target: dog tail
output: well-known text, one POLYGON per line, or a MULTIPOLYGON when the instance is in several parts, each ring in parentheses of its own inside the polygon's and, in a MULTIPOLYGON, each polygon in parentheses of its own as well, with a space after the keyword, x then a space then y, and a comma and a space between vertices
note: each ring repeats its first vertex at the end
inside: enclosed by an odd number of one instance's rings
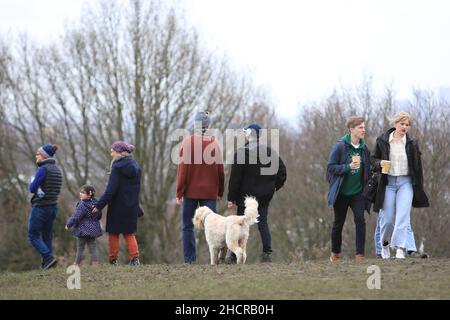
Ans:
POLYGON ((253 225, 254 223, 258 223, 257 217, 258 218, 259 217, 258 210, 258 203, 256 199, 254 197, 246 196, 245 198, 245 202, 244 221, 249 225, 253 225))
POLYGON ((204 229, 203 228, 204 220, 209 213, 210 213, 210 209, 208 207, 202 206, 197 209, 194 216, 193 221, 195 229, 200 230, 204 229))

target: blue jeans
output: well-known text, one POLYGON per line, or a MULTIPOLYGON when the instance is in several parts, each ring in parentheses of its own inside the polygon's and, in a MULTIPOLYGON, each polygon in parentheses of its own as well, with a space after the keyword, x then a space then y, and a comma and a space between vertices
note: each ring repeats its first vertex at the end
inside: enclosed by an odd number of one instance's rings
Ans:
POLYGON ((381 255, 382 250, 382 246, 380 238, 381 238, 380 227, 380 219, 381 215, 379 213, 377 216, 377 220, 375 232, 374 236, 375 250, 376 255, 381 255))
POLYGON ((381 243, 387 240, 391 247, 407 248, 408 238, 411 237, 408 233, 411 228, 410 223, 410 215, 412 206, 413 194, 413 190, 410 176, 388 176, 388 184, 386 187, 385 197, 383 205, 383 209, 379 211, 380 219, 380 238, 381 243))
POLYGON ((42 257, 43 261, 45 261, 53 257, 52 254, 53 225, 57 212, 57 206, 46 206, 44 207, 32 207, 29 219, 28 232, 28 238, 30 242, 33 246, 39 253, 42 257))
MULTIPOLYGON (((378 213, 377 223, 375 231, 374 239, 375 243, 375 249, 376 255, 381 255, 382 247, 381 239, 380 222, 380 217, 381 217, 378 213)), ((414 252, 417 251, 414 234, 411 225, 409 225, 407 234, 406 243, 406 250, 414 252)))
POLYGON ((192 222, 196 209, 200 206, 206 206, 215 212, 216 212, 216 200, 202 199, 196 199, 184 198, 183 204, 182 217, 182 235, 184 258, 184 262, 189 263, 196 261, 195 235, 193 221, 192 222))

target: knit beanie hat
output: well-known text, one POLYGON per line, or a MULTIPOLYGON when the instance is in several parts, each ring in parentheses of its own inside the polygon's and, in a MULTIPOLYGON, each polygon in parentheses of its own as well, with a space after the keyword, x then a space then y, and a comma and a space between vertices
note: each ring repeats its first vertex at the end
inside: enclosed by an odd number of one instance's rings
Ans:
POLYGON ((54 144, 54 145, 49 144, 45 144, 38 149, 37 153, 41 155, 44 159, 52 158, 55 154, 58 149, 59 149, 59 145, 54 144))
POLYGON ((124 152, 131 153, 135 150, 135 148, 134 146, 123 141, 122 141, 118 140, 120 141, 116 141, 111 145, 111 149, 112 149, 117 152, 120 153, 124 152))
POLYGON ((197 113, 194 120, 196 125, 200 123, 202 128, 206 128, 211 124, 211 120, 209 116, 209 112, 207 111, 203 111, 201 112, 197 112, 197 113))
POLYGON ((253 129, 256 134, 256 137, 259 139, 261 129, 263 129, 257 124, 251 124, 243 129, 247 134, 251 134, 253 129))

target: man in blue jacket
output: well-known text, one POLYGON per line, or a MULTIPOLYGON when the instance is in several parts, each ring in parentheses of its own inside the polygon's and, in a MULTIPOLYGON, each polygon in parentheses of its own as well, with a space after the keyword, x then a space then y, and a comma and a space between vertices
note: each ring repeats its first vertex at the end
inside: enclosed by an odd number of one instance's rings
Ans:
POLYGON ((346 124, 349 132, 333 145, 332 149, 329 156, 327 170, 327 178, 329 183, 328 206, 334 208, 334 221, 331 235, 332 245, 332 252, 330 258, 331 262, 338 261, 341 257, 342 232, 349 206, 353 211, 356 230, 356 254, 355 259, 358 261, 364 261, 365 238, 365 225, 364 210, 370 211, 370 204, 364 197, 362 193, 368 179, 370 168, 370 153, 363 139, 365 135, 365 126, 363 117, 350 117, 346 124))
POLYGON ((55 145, 46 144, 38 149, 35 158, 38 169, 33 180, 29 185, 29 191, 34 194, 31 200, 32 208, 29 219, 28 234, 28 239, 35 249, 41 254, 42 258, 41 268, 45 270, 50 268, 56 266, 57 262, 52 252, 53 224, 56 217, 58 197, 60 193, 62 184, 62 175, 60 170, 56 164, 56 160, 53 158, 59 147, 55 145))

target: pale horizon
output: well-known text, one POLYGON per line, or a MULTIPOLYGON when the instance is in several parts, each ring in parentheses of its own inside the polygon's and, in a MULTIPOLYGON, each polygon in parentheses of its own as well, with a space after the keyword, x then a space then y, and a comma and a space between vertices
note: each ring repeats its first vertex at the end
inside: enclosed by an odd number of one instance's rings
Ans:
MULTIPOLYGON (((386 87, 392 88, 396 98, 400 100, 410 98, 414 88, 447 93, 450 87, 450 43, 445 39, 450 28, 450 20, 447 16, 450 11, 450 3, 443 0, 399 0, 393 1, 347 0, 343 1, 321 0, 316 1, 280 0, 180 0, 172 2, 186 12, 186 23, 197 28, 202 45, 227 57, 236 70, 250 73, 256 84, 268 90, 277 111, 284 118, 293 118, 297 113, 300 105, 323 99, 336 88, 354 88, 362 83, 364 79, 372 78, 375 93, 382 93, 386 87)), ((90 3, 83 0, 42 0, 38 1, 24 0, 0 0, 0 34, 6 39, 12 34, 25 32, 38 42, 52 41, 64 32, 64 24, 79 20, 83 4, 90 3)))

